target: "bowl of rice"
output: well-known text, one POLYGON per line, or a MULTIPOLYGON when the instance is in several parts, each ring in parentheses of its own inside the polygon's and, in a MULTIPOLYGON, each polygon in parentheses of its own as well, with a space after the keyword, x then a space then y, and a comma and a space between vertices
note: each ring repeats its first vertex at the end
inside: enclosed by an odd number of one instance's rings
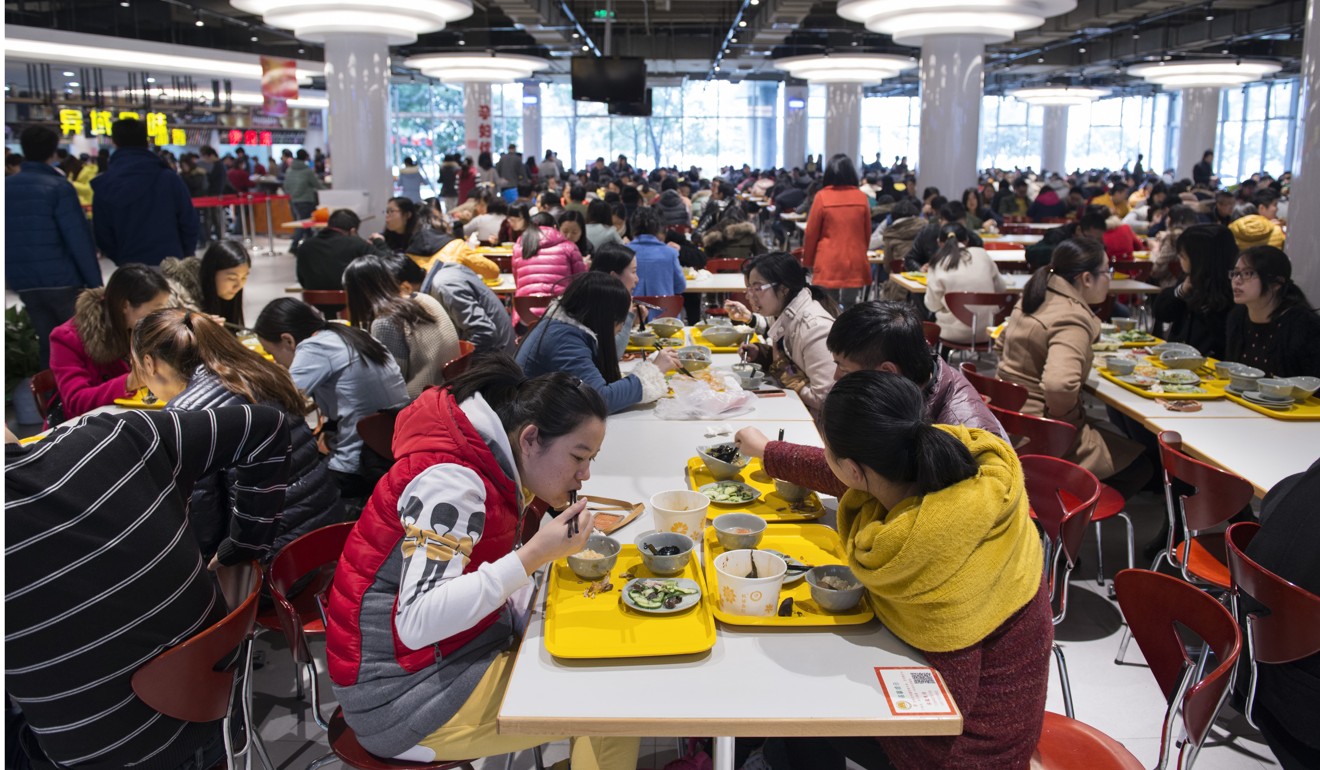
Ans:
POLYGON ((579 579, 586 581, 596 581, 608 575, 615 565, 621 548, 619 542, 605 535, 595 534, 590 537, 582 550, 567 557, 568 566, 579 579))
POLYGON ((847 565, 836 565, 816 566, 807 572, 806 580, 809 586, 812 599, 823 609, 829 612, 847 612, 857 605, 865 589, 847 565))

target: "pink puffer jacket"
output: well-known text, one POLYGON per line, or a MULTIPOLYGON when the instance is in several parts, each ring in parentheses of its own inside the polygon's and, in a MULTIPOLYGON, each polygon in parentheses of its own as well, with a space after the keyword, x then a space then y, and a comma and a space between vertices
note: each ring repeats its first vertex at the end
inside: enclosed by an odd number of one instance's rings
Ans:
MULTIPOLYGON (((587 267, 576 245, 567 239, 555 228, 539 227, 540 247, 532 258, 523 258, 522 238, 515 243, 512 259, 512 266, 515 282, 515 296, 551 295, 558 296, 563 293, 572 276, 586 271, 587 267)), ((515 325, 520 322, 516 312, 513 319, 515 325)))

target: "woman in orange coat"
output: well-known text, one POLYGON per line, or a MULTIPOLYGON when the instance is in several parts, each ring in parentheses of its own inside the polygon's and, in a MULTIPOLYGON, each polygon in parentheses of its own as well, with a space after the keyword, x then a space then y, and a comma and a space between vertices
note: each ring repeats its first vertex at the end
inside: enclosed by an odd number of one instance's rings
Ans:
POLYGON ((844 309, 859 301, 862 289, 871 282, 871 272, 867 257, 871 228, 870 200, 859 188, 858 176, 852 160, 844 154, 836 154, 831 159, 824 173, 822 189, 817 193, 811 205, 804 241, 803 264, 813 272, 812 283, 827 290, 844 309))

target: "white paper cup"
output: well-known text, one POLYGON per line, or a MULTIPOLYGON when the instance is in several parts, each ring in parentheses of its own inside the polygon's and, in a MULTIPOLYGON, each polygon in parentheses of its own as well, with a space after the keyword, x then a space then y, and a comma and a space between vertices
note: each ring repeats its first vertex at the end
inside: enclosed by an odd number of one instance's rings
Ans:
POLYGON ((656 532, 672 532, 686 535, 695 542, 700 540, 709 503, 709 499, 704 494, 689 490, 674 490, 657 493, 651 497, 650 502, 656 532))
POLYGON ((779 593, 786 573, 787 565, 781 557, 765 551, 733 550, 716 556, 713 563, 718 577, 717 603, 724 612, 735 615, 766 617, 775 615, 779 601, 779 593), (757 578, 747 578, 754 557, 758 574, 757 578))

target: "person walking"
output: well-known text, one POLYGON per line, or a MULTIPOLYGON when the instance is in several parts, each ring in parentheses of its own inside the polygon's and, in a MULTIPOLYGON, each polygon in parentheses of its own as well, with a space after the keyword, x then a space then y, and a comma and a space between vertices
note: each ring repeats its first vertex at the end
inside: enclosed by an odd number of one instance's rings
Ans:
MULTIPOLYGON (((305 149, 300 149, 286 172, 283 183, 284 190, 290 197, 290 202, 295 218, 301 220, 311 216, 317 205, 317 190, 326 188, 308 163, 310 157, 305 149)), ((299 228, 296 232, 290 245, 290 251, 296 253, 298 247, 307 234, 307 229, 299 228)))
POLYGON ((859 300, 862 291, 872 280, 867 256, 871 227, 869 198, 858 189, 859 180, 852 160, 844 154, 836 154, 825 169, 822 188, 816 195, 810 210, 804 241, 803 264, 814 273, 813 283, 827 290, 842 307, 850 306, 859 300))

